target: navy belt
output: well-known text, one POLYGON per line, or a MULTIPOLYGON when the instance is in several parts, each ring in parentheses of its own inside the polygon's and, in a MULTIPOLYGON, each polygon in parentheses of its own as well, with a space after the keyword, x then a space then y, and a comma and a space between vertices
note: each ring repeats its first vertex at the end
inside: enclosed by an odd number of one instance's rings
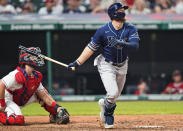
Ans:
POLYGON ((113 65, 114 66, 121 67, 125 65, 126 61, 126 59, 124 62, 120 63, 115 63, 106 59, 105 60, 105 61, 113 65))

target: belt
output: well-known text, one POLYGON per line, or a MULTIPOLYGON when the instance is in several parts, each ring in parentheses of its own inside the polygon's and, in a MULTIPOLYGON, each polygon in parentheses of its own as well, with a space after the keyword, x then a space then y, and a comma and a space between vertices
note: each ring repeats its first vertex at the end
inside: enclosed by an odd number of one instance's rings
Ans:
POLYGON ((121 67, 125 65, 126 61, 126 59, 124 62, 120 63, 115 63, 106 59, 105 60, 105 61, 113 65, 114 66, 121 67))

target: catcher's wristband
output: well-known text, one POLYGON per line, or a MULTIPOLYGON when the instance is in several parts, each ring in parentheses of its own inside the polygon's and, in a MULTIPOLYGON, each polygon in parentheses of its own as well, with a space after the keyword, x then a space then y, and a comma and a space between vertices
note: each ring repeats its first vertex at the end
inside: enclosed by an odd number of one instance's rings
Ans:
POLYGON ((50 106, 54 107, 57 103, 55 101, 51 103, 53 104, 50 106))
POLYGON ((57 113, 57 109, 62 106, 58 105, 55 101, 54 103, 53 101, 52 106, 54 109, 55 113, 57 113))
POLYGON ((0 99, 0 105, 1 107, 5 107, 6 106, 5 99, 0 99))

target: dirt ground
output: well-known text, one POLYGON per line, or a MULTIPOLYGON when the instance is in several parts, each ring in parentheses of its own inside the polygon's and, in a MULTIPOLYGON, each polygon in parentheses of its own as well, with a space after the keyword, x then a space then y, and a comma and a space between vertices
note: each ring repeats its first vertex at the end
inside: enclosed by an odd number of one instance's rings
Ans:
MULTIPOLYGON (((72 130, 81 131, 100 131, 105 130, 103 125, 104 124, 100 122, 99 117, 100 116, 71 116, 71 120, 70 124, 64 125, 49 124, 49 118, 44 116, 36 116, 34 117, 25 117, 26 122, 25 126, 7 126, 1 125, 0 127, 0 131, 68 131, 72 130)), ((149 131, 157 130, 170 131, 183 131, 183 115, 124 115, 120 116, 115 116, 115 128, 111 130, 122 131, 134 131, 132 130, 144 131, 148 130, 149 131)))

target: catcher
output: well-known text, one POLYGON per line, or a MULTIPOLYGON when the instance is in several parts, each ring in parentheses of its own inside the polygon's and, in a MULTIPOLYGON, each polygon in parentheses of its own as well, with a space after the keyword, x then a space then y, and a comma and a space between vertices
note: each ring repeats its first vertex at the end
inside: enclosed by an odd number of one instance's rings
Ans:
MULTIPOLYGON (((39 67, 44 65, 44 60, 41 58, 32 55, 25 52, 25 51, 21 50, 20 52, 19 59, 19 65, 15 70, 11 72, 0 80, 0 122, 5 125, 22 125, 25 123, 24 118, 23 114, 22 116, 21 108, 33 102, 39 102, 41 106, 45 108, 45 110, 49 112, 50 114, 50 122, 53 123, 61 124, 65 124, 69 123, 69 115, 66 109, 63 108, 55 102, 55 100, 49 95, 47 91, 43 86, 41 82, 43 77, 41 73, 33 69, 36 67, 39 67)), ((40 52, 41 54, 41 50, 37 47, 38 48, 31 47, 30 50, 40 52)))

